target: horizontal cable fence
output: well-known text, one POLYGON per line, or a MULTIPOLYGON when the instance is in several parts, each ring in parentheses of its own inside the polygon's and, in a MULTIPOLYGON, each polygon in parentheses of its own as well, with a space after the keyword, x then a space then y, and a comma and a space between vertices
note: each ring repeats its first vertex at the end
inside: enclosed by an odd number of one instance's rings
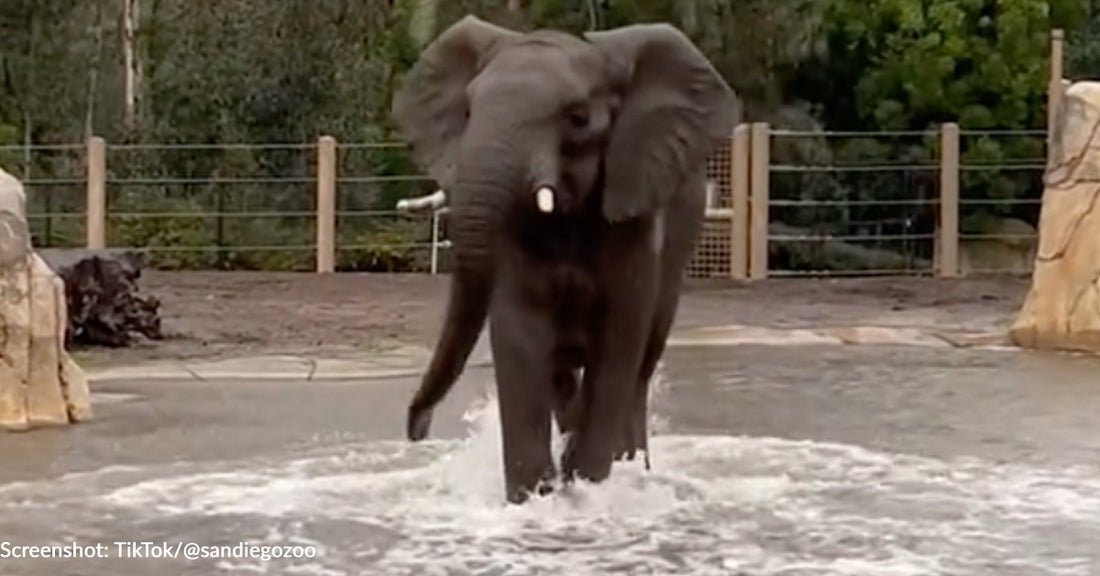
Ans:
MULTIPOLYGON (((93 137, 87 145, 0 146, 0 166, 25 182, 34 243, 43 247, 125 248, 146 253, 150 266, 159 268, 411 272, 447 272, 450 268, 446 207, 422 214, 397 211, 397 201, 435 193, 438 185, 411 162, 407 144, 399 142, 340 143, 326 136, 313 143, 111 144, 93 137)), ((942 275, 1028 271, 1033 257, 1045 159, 1045 130, 960 130, 953 123, 930 131, 858 132, 782 130, 758 123, 739 125, 706 164, 707 218, 687 274, 699 278, 762 278, 771 276, 942 275)))
POLYGON ((150 145, 105 145, 105 160, 106 246, 146 251, 150 265, 160 268, 258 269, 307 270, 312 267, 315 253, 316 187, 315 165, 316 145, 290 144, 214 144, 150 145))
POLYGON ((432 179, 420 173, 408 158, 408 145, 399 142, 337 144, 337 159, 340 173, 336 176, 335 227, 335 269, 353 271, 424 272, 433 270, 432 263, 444 247, 433 243, 433 232, 440 216, 417 216, 398 212, 395 207, 400 199, 430 194, 437 188, 432 179))
POLYGON ((768 274, 774 276, 863 275, 929 275, 934 273, 935 213, 938 204, 937 183, 941 167, 936 155, 938 132, 820 132, 776 130, 771 132, 768 242, 768 274))
POLYGON ((966 274, 1027 274, 1031 271, 1037 247, 1037 229, 1043 189, 1043 177, 1046 167, 1045 148, 1046 132, 1041 130, 962 130, 961 134, 960 189, 960 266, 966 274))
POLYGON ((32 236, 32 241, 36 246, 51 247, 77 247, 85 245, 85 210, 87 183, 86 160, 87 146, 76 144, 58 144, 60 145, 0 146, 0 167, 21 180, 26 190, 28 223, 32 236))

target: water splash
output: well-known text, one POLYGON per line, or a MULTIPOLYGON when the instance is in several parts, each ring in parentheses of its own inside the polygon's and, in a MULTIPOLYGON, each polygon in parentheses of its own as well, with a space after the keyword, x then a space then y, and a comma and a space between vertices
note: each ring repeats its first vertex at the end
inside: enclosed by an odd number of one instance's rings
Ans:
MULTIPOLYGON (((1100 477, 1094 469, 1047 470, 970 460, 946 461, 870 451, 855 446, 769 438, 673 435, 666 428, 650 440, 658 465, 648 474, 639 461, 618 463, 609 481, 596 485, 582 483, 518 507, 504 503, 498 406, 491 395, 466 412, 469 434, 462 440, 433 440, 415 444, 398 441, 345 444, 286 460, 138 470, 120 469, 5 490, 0 516, 14 518, 15 506, 23 529, 37 514, 43 527, 67 526, 72 534, 105 540, 123 523, 177 540, 311 543, 319 548, 316 559, 218 562, 203 573, 392 574, 610 574, 908 575, 961 574, 1015 576, 1086 574, 1100 566, 1100 477)), ((651 387, 656 399, 668 389, 661 371, 651 387)))

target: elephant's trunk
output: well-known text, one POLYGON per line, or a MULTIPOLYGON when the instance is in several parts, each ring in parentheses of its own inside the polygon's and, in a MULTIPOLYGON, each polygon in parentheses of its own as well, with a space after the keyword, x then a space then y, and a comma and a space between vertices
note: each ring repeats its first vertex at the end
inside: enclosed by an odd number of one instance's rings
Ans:
POLYGON ((452 244, 453 270, 444 325, 427 371, 410 408, 409 437, 415 440, 426 436, 431 409, 447 394, 462 372, 487 318, 495 280, 498 251, 506 225, 506 216, 514 202, 513 190, 525 179, 514 151, 490 138, 489 144, 464 154, 454 187, 446 192, 450 210, 448 229, 452 244))

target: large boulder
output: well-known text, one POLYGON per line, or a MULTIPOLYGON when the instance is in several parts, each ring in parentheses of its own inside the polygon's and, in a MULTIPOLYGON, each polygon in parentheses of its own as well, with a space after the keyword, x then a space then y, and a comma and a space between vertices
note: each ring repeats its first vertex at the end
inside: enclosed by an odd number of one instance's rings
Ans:
POLYGON ((67 353, 64 343, 67 317, 64 283, 33 250, 25 213, 25 195, 22 183, 0 168, 0 429, 21 430, 44 425, 62 425, 91 418, 90 397, 86 375, 67 353))
POLYGON ((1012 340, 1020 347, 1100 352, 1100 175, 1100 82, 1080 82, 1070 85, 1065 93, 1052 136, 1038 231, 1039 236, 1030 290, 1011 330, 1012 340))

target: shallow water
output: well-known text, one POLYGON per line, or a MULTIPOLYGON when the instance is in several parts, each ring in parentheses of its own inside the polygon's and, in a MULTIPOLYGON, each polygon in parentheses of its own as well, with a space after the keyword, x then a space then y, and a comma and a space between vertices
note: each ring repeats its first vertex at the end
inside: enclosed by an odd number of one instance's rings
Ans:
MULTIPOLYGON (((337 437, 251 457, 99 468, 47 480, 0 484, 0 539, 25 544, 141 540, 211 544, 288 544, 314 547, 314 558, 166 560, 0 560, 3 574, 153 574, 602 574, 885 575, 1082 575, 1100 573, 1100 475, 1086 439, 1060 452, 1045 450, 1047 440, 1072 438, 1069 429, 1085 421, 1065 408, 1060 432, 1048 411, 1063 408, 1050 388, 1045 400, 1027 395, 1027 366, 1051 376, 1056 365, 1067 380, 1088 374, 1089 363, 1064 358, 1055 363, 994 353, 958 356, 934 366, 916 351, 879 351, 882 374, 902 374, 885 389, 871 352, 813 350, 800 360, 766 370, 768 351, 744 356, 754 362, 731 369, 730 357, 719 352, 677 353, 669 363, 685 362, 657 385, 652 471, 646 473, 639 462, 617 465, 609 482, 595 486, 582 484, 519 507, 503 504, 497 409, 492 399, 476 402, 465 411, 465 434, 413 445, 395 438, 337 437), (816 380, 798 385, 792 365, 815 371, 816 380), (955 425, 980 412, 990 421, 967 428, 955 425), (1046 424, 1046 435, 1029 433, 1028 417, 1046 424), (956 374, 934 382, 928 374, 956 374), (1001 443, 980 441, 998 433, 1001 443)), ((1075 409, 1086 411, 1100 396, 1082 388, 1075 409)))

